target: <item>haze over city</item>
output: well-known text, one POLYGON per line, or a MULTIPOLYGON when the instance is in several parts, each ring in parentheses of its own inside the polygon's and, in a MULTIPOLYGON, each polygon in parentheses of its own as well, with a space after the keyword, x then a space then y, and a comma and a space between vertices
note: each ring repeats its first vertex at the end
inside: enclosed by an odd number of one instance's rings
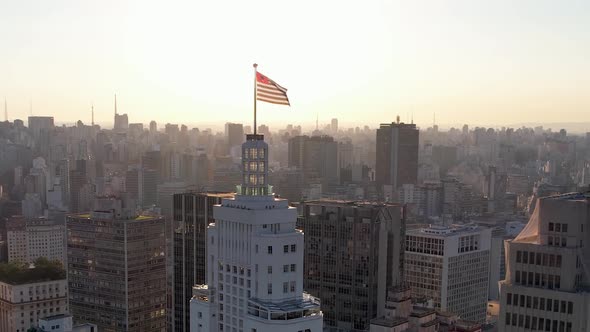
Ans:
POLYGON ((512 124, 585 121, 590 108, 590 69, 586 61, 590 56, 590 4, 586 1, 411 1, 321 1, 300 1, 291 5, 269 1, 191 2, 114 1, 86 2, 58 0, 49 2, 27 1, 5 1, 0 4, 0 73, 0 98, 7 98, 10 119, 29 117, 31 104, 35 115, 52 115, 59 123, 90 122, 90 106, 94 103, 96 123, 112 123, 113 94, 119 94, 119 110, 129 114, 132 122, 221 123, 228 119, 243 122, 250 120, 252 63, 258 62, 262 73, 270 73, 289 90, 292 105, 288 110, 265 105, 260 107, 262 121, 271 124, 286 124, 285 117, 296 117, 301 123, 314 124, 317 115, 325 122, 336 115, 343 124, 376 124, 393 120, 398 113, 407 123, 413 114, 415 123, 423 127, 432 124, 434 113, 440 125, 463 123, 492 126, 512 124))
POLYGON ((287 3, 278 1, 36 1, 0 2, 0 99, 4 117, 0 123, 0 332, 455 332, 590 331, 590 65, 590 3, 582 1, 300 1, 287 3))

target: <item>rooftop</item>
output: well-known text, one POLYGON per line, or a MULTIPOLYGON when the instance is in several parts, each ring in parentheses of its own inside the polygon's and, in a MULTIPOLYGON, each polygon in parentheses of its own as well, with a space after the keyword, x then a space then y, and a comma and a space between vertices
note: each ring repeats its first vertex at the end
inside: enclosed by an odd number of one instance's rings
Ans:
POLYGON ((482 227, 475 225, 454 225, 448 226, 431 224, 427 227, 409 230, 407 232, 408 235, 431 235, 441 237, 448 237, 463 234, 476 233, 482 230, 482 227))
POLYGON ((50 261, 45 258, 40 258, 35 261, 35 266, 32 268, 24 264, 12 262, 0 264, 0 282, 2 282, 14 285, 20 285, 24 284, 42 282, 66 279, 66 273, 61 263, 57 261, 50 261))

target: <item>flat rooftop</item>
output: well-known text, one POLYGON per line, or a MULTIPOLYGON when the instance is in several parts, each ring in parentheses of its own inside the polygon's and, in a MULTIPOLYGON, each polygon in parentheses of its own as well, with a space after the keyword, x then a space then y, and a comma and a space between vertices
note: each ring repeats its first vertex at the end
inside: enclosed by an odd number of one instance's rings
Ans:
POLYGON ((409 230, 407 230, 407 235, 418 235, 416 236, 429 235, 439 237, 449 237, 459 235, 463 235, 473 233, 477 233, 485 228, 475 225, 453 225, 449 226, 437 225, 432 225, 432 224, 427 227, 423 227, 409 230))

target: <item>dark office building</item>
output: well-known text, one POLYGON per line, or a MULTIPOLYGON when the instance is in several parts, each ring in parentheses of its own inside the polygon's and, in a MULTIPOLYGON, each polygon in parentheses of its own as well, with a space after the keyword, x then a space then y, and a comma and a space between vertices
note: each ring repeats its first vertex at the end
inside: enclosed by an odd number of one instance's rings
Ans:
POLYGON ((234 123, 226 123, 225 125, 225 129, 226 135, 228 139, 228 144, 230 148, 236 146, 240 146, 244 141, 244 137, 245 137, 244 133, 243 126, 242 124, 234 123))
POLYGON ((206 238, 207 225, 214 222, 213 215, 213 206, 221 203, 222 198, 234 197, 232 193, 182 193, 173 195, 173 228, 172 233, 174 238, 173 245, 173 265, 171 310, 170 317, 170 331, 177 331, 186 332, 190 331, 190 313, 189 302, 192 296, 192 287, 196 284, 206 284, 206 249, 207 245, 206 238))
POLYGON ((160 332, 166 330, 166 292, 165 221, 161 216, 134 215, 135 205, 124 211, 113 201, 113 209, 103 209, 87 214, 72 214, 67 217, 67 253, 69 305, 71 313, 77 322, 89 322, 97 325, 100 331, 108 332, 121 331, 143 331, 160 332))
POLYGON ((321 299, 321 309, 324 315, 324 328, 329 331, 368 331, 371 319, 383 314, 388 287, 398 286, 402 281, 405 234, 405 225, 402 209, 400 205, 321 200, 302 203, 298 220, 298 227, 304 231, 304 290, 312 295, 321 299))
POLYGON ((419 138, 419 131, 414 124, 392 123, 390 124, 381 124, 376 135, 376 169, 375 180, 379 190, 383 190, 383 185, 391 185, 394 191, 403 184, 417 184, 418 162, 419 138))
POLYGON ((314 180, 318 180, 325 184, 335 184, 339 183, 339 177, 338 144, 333 137, 327 136, 297 136, 290 139, 288 144, 288 165, 291 167, 297 167, 303 170, 306 181, 314 180))

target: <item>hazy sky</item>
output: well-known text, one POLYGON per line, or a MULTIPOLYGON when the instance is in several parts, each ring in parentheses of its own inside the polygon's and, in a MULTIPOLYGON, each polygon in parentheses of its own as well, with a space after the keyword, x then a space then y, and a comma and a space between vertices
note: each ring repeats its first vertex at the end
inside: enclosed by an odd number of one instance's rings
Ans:
POLYGON ((431 124, 434 112, 439 123, 458 123, 503 124, 521 122, 590 121, 590 1, 497 0, 491 1, 210 1, 63 1, 0 0, 0 98, 7 98, 10 119, 28 117, 31 100, 34 115, 54 115, 57 122, 90 121, 90 105, 94 102, 96 122, 112 122, 114 92, 118 95, 119 113, 129 113, 130 122, 168 122, 202 124, 230 121, 250 123, 252 115, 253 63, 258 62, 260 71, 287 88, 293 106, 287 107, 259 103, 259 123, 314 123, 317 113, 322 123, 336 116, 342 124, 374 124, 393 121, 398 113, 405 120, 413 112, 415 122, 424 126, 431 124))

